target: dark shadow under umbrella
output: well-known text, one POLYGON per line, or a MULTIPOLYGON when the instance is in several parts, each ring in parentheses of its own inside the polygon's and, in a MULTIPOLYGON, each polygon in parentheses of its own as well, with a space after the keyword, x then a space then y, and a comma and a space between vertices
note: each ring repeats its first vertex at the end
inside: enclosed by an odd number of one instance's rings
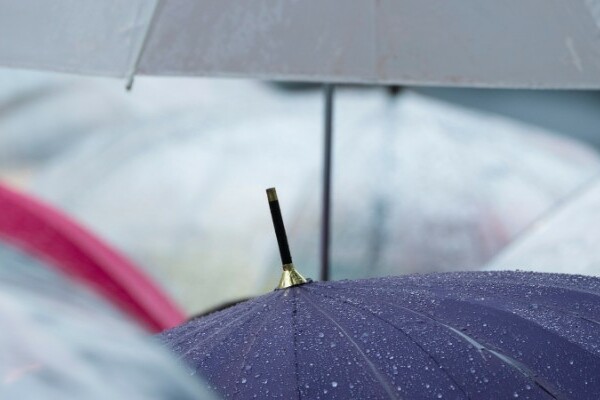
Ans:
POLYGON ((518 272, 461 272, 335 282, 310 282, 298 275, 292 264, 278 210, 270 193, 274 223, 282 252, 284 273, 278 290, 162 333, 159 338, 196 372, 206 378, 210 386, 227 396, 237 398, 434 399, 438 398, 465 399, 469 398, 496 399, 518 398, 541 399, 594 398, 600 391, 600 279, 581 276, 518 272))

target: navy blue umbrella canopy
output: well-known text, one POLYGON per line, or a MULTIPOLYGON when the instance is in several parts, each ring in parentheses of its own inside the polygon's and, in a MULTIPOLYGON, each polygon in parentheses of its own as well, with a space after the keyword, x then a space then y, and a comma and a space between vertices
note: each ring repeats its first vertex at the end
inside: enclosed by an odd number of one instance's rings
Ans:
POLYGON ((583 276, 519 272, 464 272, 420 275, 352 281, 313 282, 281 289, 162 333, 158 338, 179 355, 195 373, 204 376, 211 386, 227 398, 342 399, 503 399, 514 398, 537 399, 596 399, 600 393, 600 279, 583 276))

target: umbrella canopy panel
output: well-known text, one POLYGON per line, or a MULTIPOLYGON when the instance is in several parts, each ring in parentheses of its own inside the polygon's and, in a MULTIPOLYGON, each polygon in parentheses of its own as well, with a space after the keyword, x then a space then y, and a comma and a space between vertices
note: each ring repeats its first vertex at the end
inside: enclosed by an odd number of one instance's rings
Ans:
MULTIPOLYGON (((34 181, 33 191, 80 218, 156 275, 193 313, 221 302, 258 293, 276 286, 276 278, 265 268, 279 262, 264 204, 264 187, 277 186, 285 195, 282 203, 295 263, 310 277, 317 278, 321 142, 318 94, 307 93, 291 96, 271 91, 259 85, 241 85, 242 96, 231 95, 231 101, 135 126, 127 125, 103 131, 52 164, 34 181)), ((480 267, 539 215, 592 176, 600 165, 594 150, 525 125, 448 105, 407 91, 394 100, 375 90, 338 92, 334 168, 332 244, 332 275, 334 279, 406 273, 480 267)))
POLYGON ((223 2, 218 0, 160 0, 58 1, 31 0, 26 3, 2 0, 0 4, 0 64, 13 67, 49 69, 81 73, 128 77, 135 72, 156 75, 217 75, 275 79, 364 83, 503 87, 600 88, 600 44, 597 39, 600 23, 598 1, 583 0, 549 3, 545 0, 510 0, 501 2, 414 0, 363 1, 349 5, 341 0, 324 0, 317 2, 279 1, 276 6, 267 0, 223 2))
POLYGON ((598 246, 600 239, 600 225, 596 218, 600 213, 600 179, 595 179, 583 186, 574 194, 558 204, 534 223, 503 251, 490 262, 487 268, 491 270, 520 268, 530 270, 551 272, 578 273, 589 275, 600 275, 600 250, 598 246))
POLYGON ((44 268, 31 268, 33 261, 21 256, 7 257, 7 252, 3 249, 0 276, 0 353, 0 398, 5 399, 62 399, 66 400, 85 399, 97 400, 104 399, 213 399, 213 395, 187 377, 184 370, 172 358, 105 302, 85 290, 44 268))
POLYGON ((162 333, 158 338, 180 356, 197 373, 205 376, 211 386, 226 395, 240 398, 333 399, 504 399, 513 398, 546 399, 594 398, 600 390, 600 324, 600 279, 580 276, 506 272, 469 272, 409 276, 371 280, 312 283, 279 290, 162 333))

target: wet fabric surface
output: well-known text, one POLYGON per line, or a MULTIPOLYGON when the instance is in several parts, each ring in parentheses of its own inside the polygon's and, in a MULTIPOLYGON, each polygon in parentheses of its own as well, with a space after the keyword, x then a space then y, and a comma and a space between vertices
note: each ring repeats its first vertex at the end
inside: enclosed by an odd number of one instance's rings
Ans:
POLYGON ((228 398, 347 399, 500 399, 516 398, 535 399, 593 399, 600 391, 600 279, 582 276, 519 272, 459 272, 352 281, 316 282, 273 292, 162 333, 158 338, 188 364, 190 373, 204 376, 212 387, 228 398))

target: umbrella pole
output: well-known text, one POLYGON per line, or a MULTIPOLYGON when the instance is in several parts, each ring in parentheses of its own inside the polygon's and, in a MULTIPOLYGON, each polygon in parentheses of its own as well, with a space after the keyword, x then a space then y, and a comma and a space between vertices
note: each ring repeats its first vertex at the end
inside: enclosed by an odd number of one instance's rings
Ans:
POLYGON ((324 84, 324 148, 322 194, 321 230, 320 251, 320 280, 325 281, 329 280, 330 243, 331 200, 332 145, 333 135, 333 118, 334 96, 334 85, 330 84, 324 84))
POLYGON ((301 274, 297 272, 293 263, 281 212, 277 194, 275 188, 270 188, 266 190, 273 223, 282 263, 283 272, 278 285, 277 289, 282 289, 308 282, 301 274))

